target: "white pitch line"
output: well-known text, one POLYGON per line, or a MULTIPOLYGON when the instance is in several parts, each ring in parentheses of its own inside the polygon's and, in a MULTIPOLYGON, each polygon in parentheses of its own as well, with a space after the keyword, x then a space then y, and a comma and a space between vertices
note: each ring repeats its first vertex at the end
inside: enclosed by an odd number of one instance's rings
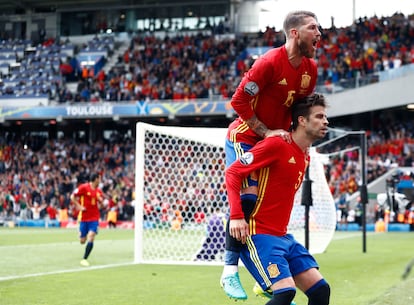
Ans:
MULTIPOLYGON (((53 271, 21 275, 9 276, 4 277, 0 277, 0 281, 6 281, 20 279, 35 277, 60 274, 76 272, 80 272, 92 270, 96 270, 117 267, 126 266, 136 264, 133 262, 127 262, 129 263, 124 263, 104 265, 97 266, 83 267, 79 267, 74 269, 60 270, 53 271)), ((361 232, 350 232, 350 233, 342 236, 338 235, 334 236, 333 240, 337 240, 351 238, 355 237, 361 234, 361 232)), ((30 245, 18 245, 22 247, 32 246, 30 245)), ((0 248, 4 248, 9 246, 0 246, 0 248)), ((71 244, 76 242, 66 242, 71 244)), ((55 244, 47 244, 48 246, 55 244)), ((15 245, 11 247, 19 247, 15 245)), ((63 243, 58 243, 61 244, 63 243)))
MULTIPOLYGON (((33 244, 29 244, 11 245, 0 245, 0 250, 6 248, 16 248, 23 247, 21 248, 31 247, 52 247, 64 245, 81 245, 79 241, 67 241, 63 242, 51 243, 33 244)), ((127 239, 121 239, 119 240, 99 240, 99 244, 109 243, 109 244, 118 242, 122 242, 126 241, 131 243, 134 241, 127 239)))
POLYGON ((81 267, 73 269, 61 270, 46 272, 30 274, 11 276, 4 277, 0 277, 0 282, 3 281, 13 280, 27 278, 43 276, 48 275, 64 274, 65 273, 80 272, 94 270, 110 268, 117 267, 126 266, 136 264, 133 262, 128 262, 130 263, 125 263, 113 264, 96 266, 86 267, 81 267))
MULTIPOLYGON (((360 236, 362 236, 362 232, 360 231, 356 231, 354 232, 345 232, 342 234, 338 234, 334 235, 333 240, 340 240, 345 239, 352 238, 360 236)), ((374 232, 367 232, 367 235, 373 235, 376 233, 374 232)))

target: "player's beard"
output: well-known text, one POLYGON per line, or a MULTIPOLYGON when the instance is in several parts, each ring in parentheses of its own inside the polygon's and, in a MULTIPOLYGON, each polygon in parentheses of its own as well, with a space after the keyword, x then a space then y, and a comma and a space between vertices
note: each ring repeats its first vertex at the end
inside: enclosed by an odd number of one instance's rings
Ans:
POLYGON ((298 43, 298 47, 301 54, 303 56, 307 58, 313 58, 315 54, 313 47, 312 45, 311 48, 310 48, 308 44, 301 40, 299 40, 298 43))
POLYGON ((315 142, 315 141, 323 139, 326 135, 327 132, 320 129, 313 127, 312 129, 310 126, 310 128, 306 130, 306 134, 309 140, 310 138, 311 140, 311 142, 315 142))

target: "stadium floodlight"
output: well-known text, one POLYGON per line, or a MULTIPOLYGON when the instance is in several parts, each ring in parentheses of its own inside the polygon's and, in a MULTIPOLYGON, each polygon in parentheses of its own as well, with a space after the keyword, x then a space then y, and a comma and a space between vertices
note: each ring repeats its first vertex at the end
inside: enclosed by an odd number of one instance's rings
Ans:
MULTIPOLYGON (((224 173, 225 166, 224 142, 227 128, 207 128, 160 126, 139 122, 137 126, 136 138, 135 243, 135 263, 189 264, 223 264, 224 242, 222 238, 224 225, 211 226, 210 217, 218 210, 225 215, 228 211, 228 207, 224 173)), ((333 236, 336 228, 336 211, 333 198, 326 180, 323 163, 326 157, 317 153, 315 149, 311 149, 310 177, 312 181, 312 193, 313 203, 309 211, 310 253, 321 253, 325 251, 333 236)), ((304 237, 305 218, 304 207, 301 203, 302 189, 298 189, 288 229, 299 242, 303 243, 304 237)))

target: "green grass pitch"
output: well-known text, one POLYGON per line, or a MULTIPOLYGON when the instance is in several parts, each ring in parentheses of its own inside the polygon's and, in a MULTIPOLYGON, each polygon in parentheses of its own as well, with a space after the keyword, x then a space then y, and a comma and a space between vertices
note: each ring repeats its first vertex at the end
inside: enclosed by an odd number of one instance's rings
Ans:
MULTIPOLYGON (((76 230, 68 229, 0 228, 0 305, 107 305, 168 305, 172 304, 189 305, 213 305, 234 304, 235 302, 227 298, 219 286, 221 266, 204 266, 133 264, 133 230, 110 229, 101 230, 90 258, 92 266, 84 269, 78 265, 85 248, 78 243, 76 230)), ((405 281, 401 277, 407 263, 414 257, 413 233, 367 233, 366 254, 362 250, 362 232, 337 232, 332 242, 325 253, 316 255, 322 272, 332 287, 331 305, 401 305, 414 304, 414 271, 405 281)), ((242 266, 241 271, 242 281, 249 295, 249 300, 235 304, 265 304, 266 300, 258 298, 250 291, 254 281, 242 266)), ((298 291, 295 300, 298 305, 307 305, 306 298, 298 291)))

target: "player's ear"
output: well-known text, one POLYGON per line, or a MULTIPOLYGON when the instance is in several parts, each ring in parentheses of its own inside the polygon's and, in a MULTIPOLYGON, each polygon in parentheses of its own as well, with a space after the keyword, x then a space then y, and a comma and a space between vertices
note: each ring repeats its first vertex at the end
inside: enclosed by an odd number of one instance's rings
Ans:
POLYGON ((304 116, 298 116, 298 121, 299 125, 305 126, 304 125, 306 121, 306 117, 304 116))

